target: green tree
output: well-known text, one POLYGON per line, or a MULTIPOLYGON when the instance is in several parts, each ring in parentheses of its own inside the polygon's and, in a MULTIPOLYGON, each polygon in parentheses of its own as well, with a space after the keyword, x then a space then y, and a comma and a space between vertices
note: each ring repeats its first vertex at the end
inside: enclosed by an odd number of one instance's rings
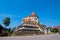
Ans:
POLYGON ((10 18, 8 17, 7 17, 3 20, 3 24, 5 25, 4 31, 4 35, 7 36, 11 33, 9 31, 11 30, 5 27, 9 26, 10 22, 10 18))
POLYGON ((53 28, 51 31, 51 32, 56 33, 58 32, 58 29, 57 28, 53 28))
POLYGON ((5 29, 7 25, 8 27, 10 23, 10 19, 11 18, 7 17, 3 20, 3 24, 5 25, 5 29))

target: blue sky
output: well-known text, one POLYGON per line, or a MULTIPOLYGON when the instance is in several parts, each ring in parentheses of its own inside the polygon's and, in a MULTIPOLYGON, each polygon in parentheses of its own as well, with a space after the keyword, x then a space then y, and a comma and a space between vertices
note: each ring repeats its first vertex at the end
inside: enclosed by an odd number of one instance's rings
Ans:
POLYGON ((60 0, 0 0, 0 24, 3 25, 2 20, 6 17, 10 17, 11 18, 11 22, 9 27, 11 27, 11 28, 19 26, 21 24, 22 18, 30 15, 33 10, 39 17, 40 24, 44 24, 48 27, 49 26, 59 26, 60 24, 60 0))

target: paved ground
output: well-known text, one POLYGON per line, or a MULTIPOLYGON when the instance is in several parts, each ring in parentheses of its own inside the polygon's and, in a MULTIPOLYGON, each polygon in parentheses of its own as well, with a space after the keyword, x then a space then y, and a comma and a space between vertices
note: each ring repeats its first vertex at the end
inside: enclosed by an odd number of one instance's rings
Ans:
POLYGON ((37 35, 33 36, 17 36, 13 37, 15 36, 9 37, 0 37, 0 40, 60 40, 60 34, 52 34, 50 35, 39 35, 35 36, 37 35))

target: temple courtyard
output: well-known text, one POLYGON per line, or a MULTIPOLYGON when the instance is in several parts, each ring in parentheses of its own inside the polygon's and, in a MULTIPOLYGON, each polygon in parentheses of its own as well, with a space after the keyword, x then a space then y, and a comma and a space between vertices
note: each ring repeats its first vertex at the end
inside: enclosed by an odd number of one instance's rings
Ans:
POLYGON ((0 37, 0 40, 60 40, 60 34, 51 34, 49 35, 39 35, 27 36, 17 36, 5 37, 0 37))

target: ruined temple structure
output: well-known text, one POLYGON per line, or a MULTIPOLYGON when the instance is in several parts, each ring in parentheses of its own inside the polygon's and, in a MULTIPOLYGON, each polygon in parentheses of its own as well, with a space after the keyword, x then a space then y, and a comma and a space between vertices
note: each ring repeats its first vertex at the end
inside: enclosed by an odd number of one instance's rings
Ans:
POLYGON ((18 27, 15 31, 15 33, 20 34, 37 34, 44 33, 44 29, 45 27, 40 26, 39 17, 33 12, 32 11, 31 15, 24 18, 23 17, 22 24, 18 26, 18 27))

